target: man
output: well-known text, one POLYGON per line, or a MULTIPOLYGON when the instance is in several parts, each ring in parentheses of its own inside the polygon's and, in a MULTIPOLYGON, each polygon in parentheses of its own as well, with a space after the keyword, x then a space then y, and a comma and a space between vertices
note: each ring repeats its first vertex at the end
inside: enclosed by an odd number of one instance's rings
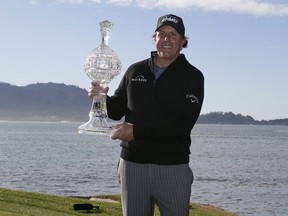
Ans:
MULTIPOLYGON (((203 101, 204 93, 204 78, 201 72, 187 61, 184 55, 179 53, 182 49, 187 47, 188 41, 185 35, 185 28, 181 18, 172 14, 168 14, 159 18, 155 32, 153 36, 157 51, 151 53, 151 57, 130 66, 126 72, 119 86, 112 97, 107 96, 107 107, 109 119, 119 120, 125 115, 125 122, 115 126, 115 132, 111 134, 111 139, 120 139, 122 147, 118 171, 120 181, 123 212, 124 216, 152 216, 154 212, 154 204, 158 206, 162 216, 188 216, 193 174, 189 166, 189 159, 191 139, 190 133, 199 116, 203 101)), ((91 97, 109 89, 102 89, 99 84, 94 82, 89 93, 91 97)))

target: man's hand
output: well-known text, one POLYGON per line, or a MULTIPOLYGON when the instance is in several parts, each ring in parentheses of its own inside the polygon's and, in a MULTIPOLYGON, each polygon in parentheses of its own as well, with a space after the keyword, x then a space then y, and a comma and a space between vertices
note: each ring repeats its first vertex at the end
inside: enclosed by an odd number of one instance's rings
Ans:
POLYGON ((124 123, 118 124, 112 127, 117 130, 113 131, 115 132, 112 132, 111 137, 113 139, 117 139, 128 142, 134 140, 133 129, 133 124, 132 124, 125 122, 124 123))
POLYGON ((95 82, 93 81, 90 86, 89 88, 88 95, 91 99, 92 98, 99 95, 105 93, 106 95, 109 89, 108 87, 105 88, 101 87, 101 85, 97 82, 95 82))

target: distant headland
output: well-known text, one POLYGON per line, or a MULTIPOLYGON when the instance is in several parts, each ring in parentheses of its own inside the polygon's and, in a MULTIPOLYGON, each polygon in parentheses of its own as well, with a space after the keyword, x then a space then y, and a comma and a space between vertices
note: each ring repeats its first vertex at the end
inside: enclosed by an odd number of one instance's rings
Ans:
MULTIPOLYGON (((87 90, 81 88, 74 85, 70 85, 48 82, 50 83, 38 83, 20 87, 15 85, 3 82, 0 82, 0 120, 15 121, 87 121, 91 104, 91 100, 87 95, 87 90)), ((263 125, 288 125, 288 119, 263 120, 259 121, 250 116, 246 116, 239 114, 235 114, 232 112, 212 112, 210 113, 201 115, 196 123, 203 124, 240 124, 263 125)))
POLYGON ((210 112, 212 113, 204 114, 200 115, 199 119, 198 119, 197 123, 204 124, 229 124, 258 125, 288 125, 288 118, 284 119, 267 120, 263 120, 259 121, 248 115, 246 116, 239 114, 235 114, 231 112, 210 112))

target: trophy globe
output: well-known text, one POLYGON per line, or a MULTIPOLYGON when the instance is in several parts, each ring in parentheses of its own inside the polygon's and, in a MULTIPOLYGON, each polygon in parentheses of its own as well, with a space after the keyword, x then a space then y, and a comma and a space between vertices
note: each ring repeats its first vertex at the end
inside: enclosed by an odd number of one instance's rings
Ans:
MULTIPOLYGON (((121 63, 116 54, 108 45, 109 36, 110 36, 113 25, 113 23, 106 20, 100 23, 100 30, 102 38, 101 45, 93 50, 91 52, 86 58, 84 64, 84 69, 88 76, 91 80, 99 83, 101 87, 105 88, 111 80, 120 73, 121 69, 121 63)), ((106 99, 106 93, 101 93, 93 98, 92 105, 89 114, 89 120, 84 124, 78 127, 78 133, 86 133, 102 135, 109 135, 113 129, 108 125, 107 120, 108 114, 107 116, 106 99)))

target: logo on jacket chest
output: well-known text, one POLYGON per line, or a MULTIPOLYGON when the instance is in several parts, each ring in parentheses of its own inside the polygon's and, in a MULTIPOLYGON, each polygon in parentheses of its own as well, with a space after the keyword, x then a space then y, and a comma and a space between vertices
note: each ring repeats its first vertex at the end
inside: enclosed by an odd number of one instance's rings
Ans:
POLYGON ((137 77, 131 79, 132 82, 147 82, 147 80, 143 75, 140 75, 136 76, 137 77))

